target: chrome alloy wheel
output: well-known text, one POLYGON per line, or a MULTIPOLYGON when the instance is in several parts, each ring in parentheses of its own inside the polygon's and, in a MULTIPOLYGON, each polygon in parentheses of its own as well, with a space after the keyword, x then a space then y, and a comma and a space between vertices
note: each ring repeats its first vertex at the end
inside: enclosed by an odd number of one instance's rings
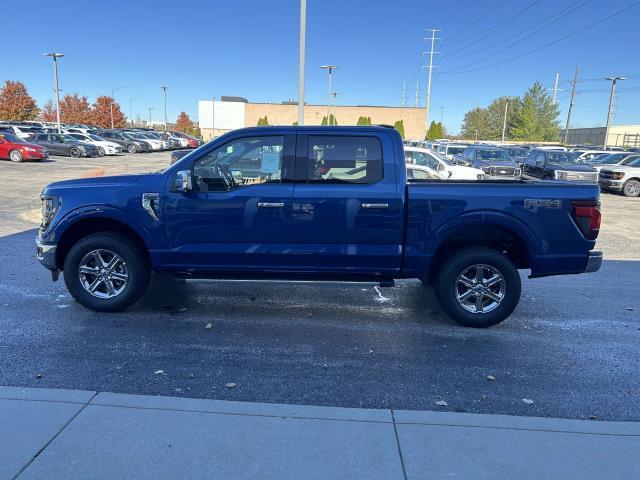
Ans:
POLYGON ((120 256, 112 251, 104 249, 99 249, 88 252, 82 259, 79 264, 78 272, 80 281, 84 289, 96 298, 106 299, 116 297, 124 290, 127 285, 129 277, 126 264, 120 256))
POLYGON ((456 298, 459 304, 467 311, 476 314, 483 313, 487 313, 497 308, 505 298, 506 284, 504 277, 497 269, 489 265, 483 264, 476 264, 467 268, 457 277, 455 286, 456 290, 456 298))

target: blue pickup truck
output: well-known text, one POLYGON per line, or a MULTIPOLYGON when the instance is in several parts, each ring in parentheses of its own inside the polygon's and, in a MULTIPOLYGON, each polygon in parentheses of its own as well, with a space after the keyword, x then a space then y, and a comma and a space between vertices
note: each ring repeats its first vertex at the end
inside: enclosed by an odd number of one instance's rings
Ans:
POLYGON ((518 269, 528 269, 532 277, 590 272, 599 269, 603 255, 594 249, 600 223, 598 185, 563 182, 407 180, 402 140, 396 130, 383 126, 361 127, 260 127, 235 130, 197 149, 162 171, 147 174, 80 179, 51 183, 42 191, 42 222, 37 239, 37 257, 56 280, 61 270, 69 292, 80 304, 95 311, 112 312, 127 308, 144 294, 152 272, 169 272, 186 278, 259 279, 370 282, 392 287, 395 279, 416 278, 434 286, 442 308, 452 319, 466 326, 486 327, 504 320, 516 307, 522 290, 518 269))

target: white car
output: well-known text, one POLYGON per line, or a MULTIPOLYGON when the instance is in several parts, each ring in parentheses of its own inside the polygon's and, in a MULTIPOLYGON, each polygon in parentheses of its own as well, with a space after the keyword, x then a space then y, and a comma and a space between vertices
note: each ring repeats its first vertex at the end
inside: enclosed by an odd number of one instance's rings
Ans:
POLYGON ((71 133, 66 134, 82 142, 89 143, 95 145, 98 149, 101 155, 116 155, 122 153, 122 147, 118 144, 114 142, 109 141, 99 136, 93 134, 71 133))
POLYGON ((434 172, 442 174, 449 180, 479 180, 484 178, 485 172, 480 169, 460 165, 456 165, 449 161, 428 150, 414 147, 404 147, 406 163, 418 165, 429 168, 434 172))
POLYGON ((38 127, 32 126, 20 125, 16 125, 0 123, 0 131, 11 133, 21 139, 26 139, 38 133, 41 133, 41 131, 38 127))
POLYGON ((621 192, 626 196, 631 197, 640 197, 640 158, 637 158, 625 165, 617 165, 605 167, 600 170, 599 183, 602 190, 611 190, 621 192))
POLYGON ((609 155, 613 152, 609 151, 599 150, 583 150, 572 150, 573 153, 578 154, 575 160, 579 160, 587 162, 591 161, 595 157, 602 155, 609 155))
POLYGON ((425 180, 445 180, 448 178, 447 175, 442 172, 436 172, 429 168, 424 166, 413 164, 407 163, 406 166, 408 179, 425 180))
POLYGON ((587 164, 599 171, 604 168, 612 167, 616 165, 626 165, 640 158, 640 153, 628 152, 607 152, 606 156, 598 156, 586 161, 587 164))
POLYGON ((138 131, 132 132, 134 131, 128 131, 127 133, 137 139, 146 142, 150 145, 152 150, 157 151, 164 149, 163 145, 163 141, 155 138, 151 137, 144 132, 138 131))
POLYGON ((468 145, 461 144, 445 143, 441 143, 437 149, 437 153, 451 161, 455 155, 461 155, 464 150, 468 145))

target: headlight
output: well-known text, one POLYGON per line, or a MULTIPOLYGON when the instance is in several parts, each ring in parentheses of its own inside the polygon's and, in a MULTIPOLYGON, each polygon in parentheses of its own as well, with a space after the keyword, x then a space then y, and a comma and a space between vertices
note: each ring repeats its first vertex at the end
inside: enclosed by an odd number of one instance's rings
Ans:
POLYGON ((55 196, 45 195, 41 195, 41 214, 42 218, 40 227, 41 231, 45 231, 48 227, 60 207, 60 201, 59 197, 55 196))
POLYGON ((26 151, 33 152, 38 152, 38 150, 34 148, 30 147, 24 147, 26 151))
POLYGON ((625 173, 623 172, 613 172, 612 175, 612 179, 615 180, 622 180, 625 175, 625 173))
POLYGON ((485 173, 489 174, 491 169, 491 167, 482 167, 482 169, 485 173))

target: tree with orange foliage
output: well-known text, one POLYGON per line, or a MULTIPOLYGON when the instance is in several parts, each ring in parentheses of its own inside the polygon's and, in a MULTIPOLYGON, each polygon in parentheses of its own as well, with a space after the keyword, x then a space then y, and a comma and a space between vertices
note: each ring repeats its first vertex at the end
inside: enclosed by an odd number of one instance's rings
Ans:
POLYGON ((47 122, 56 122, 57 120, 56 108, 52 100, 48 100, 47 102, 41 110, 39 120, 47 122))
POLYGON ((11 120, 15 121, 32 120, 36 119, 39 113, 39 109, 34 99, 29 95, 25 86, 21 82, 6 80, 3 88, 0 89, 0 120, 11 120))
POLYGON ((91 123, 91 108, 87 97, 85 96, 80 97, 77 93, 73 95, 65 95, 60 103, 61 117, 61 123, 82 124, 91 123))
POLYGON ((182 111, 179 115, 175 125, 176 130, 183 132, 190 135, 194 132, 194 124, 186 112, 182 111))
POLYGON ((119 104, 112 99, 114 98, 107 96, 99 96, 93 105, 91 112, 91 123, 97 126, 105 128, 111 128, 111 105, 113 109, 113 126, 116 128, 121 128, 125 126, 125 117, 120 108, 119 104))

